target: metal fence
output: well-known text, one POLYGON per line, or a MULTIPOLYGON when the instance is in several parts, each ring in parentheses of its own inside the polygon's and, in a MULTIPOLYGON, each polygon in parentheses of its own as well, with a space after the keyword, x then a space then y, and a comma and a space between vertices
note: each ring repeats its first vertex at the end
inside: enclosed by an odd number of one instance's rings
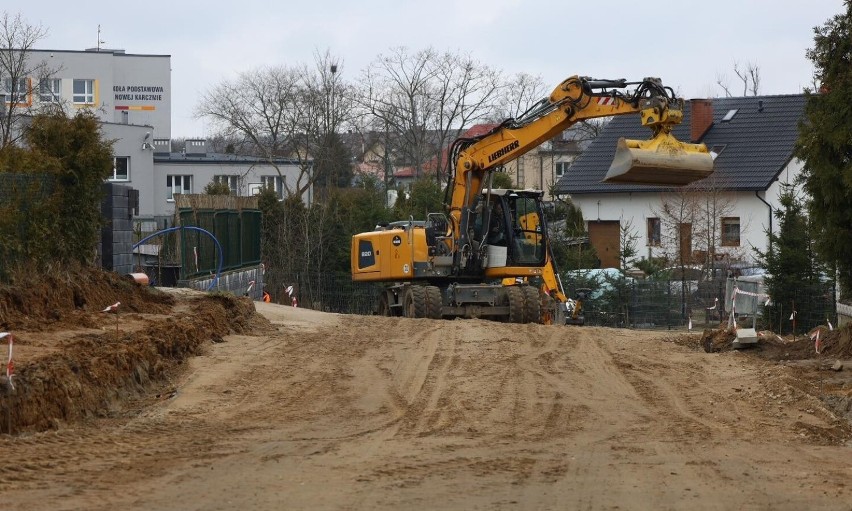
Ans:
MULTIPOLYGON (((727 279, 707 281, 647 280, 614 279, 610 281, 594 283, 569 277, 563 279, 567 295, 573 296, 577 288, 592 288, 592 297, 584 305, 586 325, 642 329, 685 329, 691 322, 694 329, 717 327, 728 319, 730 307, 726 307, 727 279)), ((275 276, 279 289, 269 289, 277 303, 290 303, 285 288, 293 284, 299 306, 330 312, 370 315, 374 313, 382 284, 353 282, 348 273, 320 274, 315 273, 275 276)), ((825 324, 826 319, 835 322, 836 317, 832 284, 826 283, 813 286, 801 286, 797 300, 796 331, 800 333, 818 324, 825 324)), ((789 305, 777 304, 766 307, 761 305, 754 314, 737 314, 737 321, 750 327, 753 316, 758 327, 786 334, 793 332, 794 324, 789 318, 791 309, 789 305)))
MULTIPOLYGON (((183 210, 179 212, 181 225, 199 227, 213 234, 221 245, 224 255, 223 270, 229 270, 259 265, 261 260, 260 248, 261 214, 259 210, 183 210)), ((218 256, 214 240, 203 234, 196 231, 183 233, 180 239, 182 271, 182 278, 191 278, 206 275, 216 271, 218 256)))
POLYGON ((353 282, 349 273, 298 273, 281 275, 269 272, 267 282, 274 302, 285 304, 290 303, 291 298, 286 290, 289 286, 293 286, 293 292, 299 306, 322 311, 349 314, 369 315, 374 313, 382 285, 373 283, 353 282))
MULTIPOLYGON (((747 283, 735 283, 730 279, 719 279, 706 281, 656 280, 634 280, 623 279, 610 281, 593 288, 592 298, 585 302, 586 321, 588 325, 634 328, 680 329, 692 324, 693 328, 716 327, 729 319, 731 312, 731 290, 734 286, 759 296, 738 295, 737 308, 733 317, 739 325, 771 330, 783 334, 800 333, 830 321, 836 324, 836 312, 833 283, 823 283, 799 286, 792 303, 768 303, 763 286, 752 286, 747 283), (743 307, 750 301, 750 307, 743 307), (795 306, 796 314, 792 315, 795 306)), ((570 297, 578 287, 590 287, 588 282, 575 282, 570 279, 563 279, 570 297)))

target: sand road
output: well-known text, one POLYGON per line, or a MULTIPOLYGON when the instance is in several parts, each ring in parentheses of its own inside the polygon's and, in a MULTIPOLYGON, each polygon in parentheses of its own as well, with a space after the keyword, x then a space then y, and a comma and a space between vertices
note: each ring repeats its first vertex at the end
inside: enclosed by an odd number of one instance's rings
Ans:
POLYGON ((446 321, 336 315, 257 302, 256 307, 273 325, 257 327, 250 335, 230 335, 193 360, 179 380, 124 415, 0 441, 0 509, 174 510, 389 509, 774 509, 852 509, 852 453, 845 425, 815 397, 816 393, 787 366, 763 361, 739 352, 707 354, 667 341, 665 333, 595 328, 505 324, 475 320, 446 321))

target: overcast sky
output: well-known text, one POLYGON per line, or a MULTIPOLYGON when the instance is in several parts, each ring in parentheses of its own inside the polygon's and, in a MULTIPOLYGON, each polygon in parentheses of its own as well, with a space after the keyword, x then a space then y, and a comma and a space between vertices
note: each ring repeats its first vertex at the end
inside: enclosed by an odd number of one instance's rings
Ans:
POLYGON ((172 137, 207 136, 205 123, 192 117, 200 92, 243 71, 262 66, 312 64, 314 52, 328 50, 342 61, 340 76, 353 81, 372 60, 392 47, 405 46, 414 51, 428 47, 471 54, 476 60, 509 74, 524 72, 542 77, 548 90, 570 75, 635 80, 655 75, 685 98, 722 96, 716 77, 726 75, 732 90, 742 91, 733 70, 734 62, 760 66, 760 94, 796 93, 810 83, 813 69, 804 52, 813 45, 813 28, 843 10, 843 0, 724 0, 647 2, 615 0, 595 2, 568 0, 438 0, 424 1, 388 0, 218 1, 75 2, 46 0, 2 8, 13 14, 20 13, 29 24, 41 24, 50 32, 36 47, 42 49, 80 50, 96 46, 99 24, 104 47, 124 49, 127 53, 172 55, 172 137))

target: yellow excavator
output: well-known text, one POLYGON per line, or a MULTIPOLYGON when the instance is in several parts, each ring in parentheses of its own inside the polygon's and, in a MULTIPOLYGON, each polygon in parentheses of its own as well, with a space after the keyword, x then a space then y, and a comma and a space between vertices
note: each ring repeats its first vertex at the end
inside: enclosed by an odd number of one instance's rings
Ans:
MULTIPOLYGON (((642 124, 650 128, 653 136, 647 141, 619 140, 614 161, 603 181, 658 186, 683 186, 711 175, 714 163, 705 145, 679 142, 671 133, 672 127, 681 122, 683 102, 656 77, 633 82, 572 76, 520 117, 507 119, 484 135, 454 140, 449 152, 446 212, 428 214, 425 220, 402 220, 378 227, 373 231, 353 235, 351 245, 351 267, 353 281, 385 283, 377 304, 377 314, 418 318, 489 318, 518 323, 539 323, 554 320, 544 299, 539 288, 527 283, 541 277, 546 284, 558 282, 542 210, 542 191, 495 189, 490 184, 494 172, 576 123, 587 119, 639 113, 642 124), (503 285, 504 279, 515 279, 516 285, 503 285)), ((557 292, 550 292, 551 299, 568 304, 560 285, 557 292)))

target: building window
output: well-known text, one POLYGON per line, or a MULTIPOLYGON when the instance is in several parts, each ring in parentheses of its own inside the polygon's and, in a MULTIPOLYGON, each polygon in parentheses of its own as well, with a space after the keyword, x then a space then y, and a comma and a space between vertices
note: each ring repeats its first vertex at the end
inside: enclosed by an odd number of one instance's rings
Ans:
POLYGON ((557 162, 555 165, 555 176, 557 177, 561 177, 567 170, 570 165, 571 162, 557 162))
POLYGON ((22 104, 27 103, 28 87, 28 82, 27 78, 21 78, 14 80, 10 78, 6 78, 3 83, 4 88, 3 93, 6 103, 13 103, 22 104))
POLYGON ((94 104, 94 80, 88 79, 73 79, 73 104, 94 104))
POLYGON ((740 219, 737 217, 721 218, 721 227, 722 231, 721 238, 721 242, 722 246, 740 246, 740 219))
POLYGON ((230 190, 232 195, 239 195, 238 191, 239 189, 239 176, 235 175, 214 175, 214 182, 219 183, 223 183, 227 184, 230 190))
POLYGON ((650 246, 661 246, 661 223, 660 218, 647 218, 647 244, 650 246))
POLYGON ((39 101, 47 103, 58 103, 61 96, 61 79, 56 79, 51 78, 39 80, 39 101))
POLYGON ((112 177, 108 180, 113 181, 129 181, 130 157, 123 157, 115 157, 114 160, 113 172, 112 177))
POLYGON ((167 175, 167 201, 174 201, 174 194, 188 194, 192 193, 192 175, 167 175))
POLYGON ((275 191, 278 198, 283 200, 284 196, 284 177, 280 176, 261 176, 261 183, 264 188, 270 188, 275 191))

